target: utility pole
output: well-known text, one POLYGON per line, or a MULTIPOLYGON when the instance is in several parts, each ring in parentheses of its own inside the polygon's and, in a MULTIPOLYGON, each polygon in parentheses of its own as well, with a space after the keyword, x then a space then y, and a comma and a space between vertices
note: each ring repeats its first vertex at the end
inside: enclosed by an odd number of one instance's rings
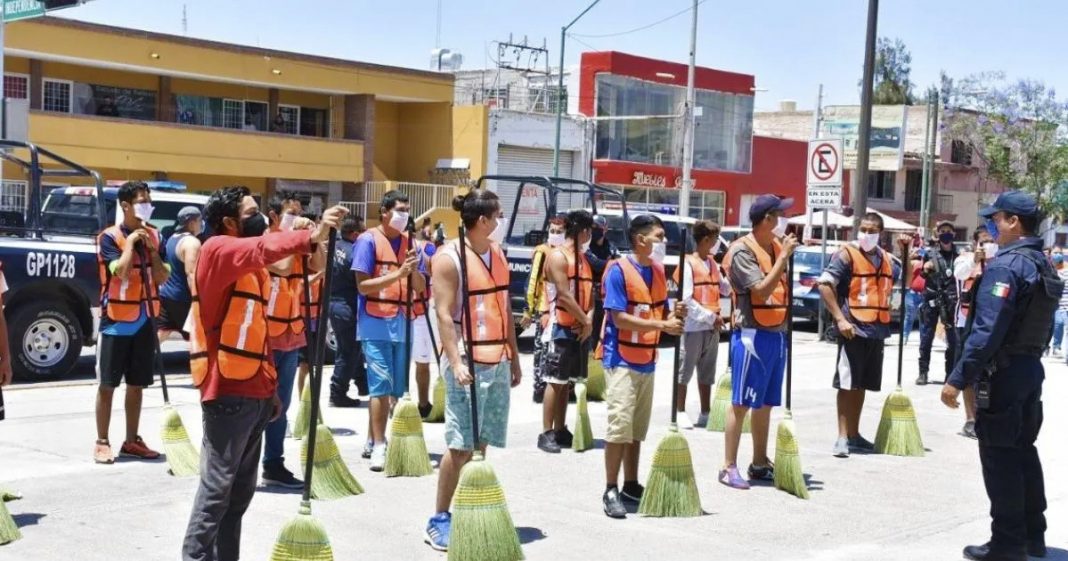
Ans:
MULTIPOLYGON (((823 85, 821 82, 818 91, 817 102, 814 117, 814 129, 813 138, 817 139, 821 138, 823 85)), ((826 259, 827 249, 828 213, 829 209, 823 209, 822 213, 821 246, 821 259, 826 259)), ((824 305, 821 297, 818 301, 818 336, 821 341, 825 340, 824 305)), ((808 218, 810 233, 811 231, 812 215, 812 210, 808 208, 808 218)))
POLYGON ((930 224, 934 194, 937 188, 936 162, 938 158, 937 149, 939 101, 939 93, 936 88, 931 90, 931 108, 929 113, 930 123, 930 132, 929 144, 925 148, 925 152, 929 153, 927 188, 925 194, 925 213, 921 218, 925 234, 930 224))
POLYGON ((554 177, 559 177, 559 166, 562 118, 567 99, 563 92, 564 56, 565 58, 566 36, 567 31, 571 27, 597 4, 601 0, 595 0, 575 18, 561 29, 560 60, 558 71, 559 75, 558 79, 556 116, 555 139, 553 157, 553 171, 554 177))
POLYGON ((860 117, 856 177, 854 177, 852 199, 854 211, 853 222, 853 229, 854 235, 859 231, 860 223, 863 216, 867 211, 867 190, 869 167, 874 67, 878 11, 878 0, 868 0, 867 27, 861 97, 861 112, 860 117))
POLYGON ((919 226, 921 231, 921 235, 926 239, 927 233, 927 222, 926 220, 927 212, 931 157, 929 151, 932 132, 932 124, 931 119, 933 107, 930 88, 927 92, 925 134, 923 148, 920 211, 920 215, 919 226))
POLYGON ((689 216, 690 195, 693 189, 693 182, 692 175, 695 144, 695 111, 696 103, 695 80, 695 59, 698 23, 698 0, 693 0, 689 60, 683 130, 683 157, 682 180, 679 197, 678 214, 682 216, 689 216))

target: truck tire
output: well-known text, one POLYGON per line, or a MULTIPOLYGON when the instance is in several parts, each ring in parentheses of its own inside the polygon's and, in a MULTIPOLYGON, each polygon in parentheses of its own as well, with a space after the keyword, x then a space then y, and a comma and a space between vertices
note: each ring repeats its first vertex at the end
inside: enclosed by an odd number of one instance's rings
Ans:
POLYGON ((19 379, 25 381, 36 381, 60 378, 70 372, 78 361, 83 345, 83 334, 76 316, 64 302, 28 302, 16 310, 9 325, 10 346, 13 356, 13 373, 19 379))

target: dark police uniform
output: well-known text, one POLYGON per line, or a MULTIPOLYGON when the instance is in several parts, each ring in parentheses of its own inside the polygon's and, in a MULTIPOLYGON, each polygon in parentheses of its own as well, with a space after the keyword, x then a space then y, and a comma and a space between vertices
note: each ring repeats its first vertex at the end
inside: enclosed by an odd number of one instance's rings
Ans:
POLYGON ((945 374, 947 378, 955 363, 958 344, 954 311, 956 310, 958 297, 956 280, 953 276, 953 265, 959 254, 954 246, 948 251, 943 251, 938 243, 928 249, 924 263, 931 261, 934 265, 934 271, 921 273, 926 280, 922 306, 919 311, 921 334, 919 361, 920 376, 916 383, 921 385, 926 384, 931 358, 932 349, 938 323, 942 322, 945 332, 947 348, 945 354, 945 374))
POLYGON ((335 336, 337 350, 335 354, 334 369, 330 382, 330 397, 333 402, 347 395, 350 380, 355 381, 360 395, 368 395, 368 389, 364 359, 361 345, 356 339, 357 318, 354 308, 358 293, 355 276, 351 270, 353 255, 353 243, 339 236, 335 248, 333 273, 329 306, 329 317, 335 336))
POLYGON ((1042 239, 1027 236, 1002 247, 995 258, 988 262, 977 291, 972 321, 960 357, 947 383, 958 389, 979 383, 980 396, 975 429, 977 434, 984 481, 991 504, 992 536, 988 549, 970 546, 964 555, 976 559, 1007 560, 1026 559, 1026 550, 1044 543, 1046 504, 1042 469, 1035 443, 1042 423, 1041 391, 1044 373, 1040 358, 1049 335, 1063 285, 1042 251, 1042 239), (989 387, 989 402, 985 404, 982 395, 989 387), (982 551, 983 555, 968 552, 973 549, 982 551))

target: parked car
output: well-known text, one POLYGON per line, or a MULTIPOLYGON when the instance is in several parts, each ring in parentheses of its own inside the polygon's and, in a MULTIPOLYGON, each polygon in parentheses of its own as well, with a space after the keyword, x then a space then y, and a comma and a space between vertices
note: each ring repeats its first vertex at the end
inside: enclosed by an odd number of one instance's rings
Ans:
MULTIPOLYGON (((829 244, 825 254, 821 246, 800 246, 795 250, 793 299, 792 306, 794 318, 798 320, 818 321, 820 295, 816 282, 833 256, 840 248, 842 244, 829 244)), ((899 282, 895 282, 891 294, 891 322, 900 322, 902 297, 899 282)), ((837 337, 837 333, 833 322, 826 321, 829 336, 837 337)), ((894 265, 900 268, 900 258, 891 255, 894 265)))

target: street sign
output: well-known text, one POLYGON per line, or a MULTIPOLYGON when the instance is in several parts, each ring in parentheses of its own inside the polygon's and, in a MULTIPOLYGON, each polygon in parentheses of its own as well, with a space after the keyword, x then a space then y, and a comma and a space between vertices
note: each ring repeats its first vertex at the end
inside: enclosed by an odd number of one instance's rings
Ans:
POLYGON ((4 22, 10 22, 37 17, 44 15, 45 11, 44 5, 37 0, 3 0, 3 18, 4 22))
POLYGON ((807 182, 808 186, 821 185, 829 185, 842 186, 842 139, 816 139, 809 141, 807 173, 807 182))
POLYGON ((842 186, 829 186, 809 185, 807 189, 807 207, 815 210, 832 209, 836 209, 842 206, 842 186))

